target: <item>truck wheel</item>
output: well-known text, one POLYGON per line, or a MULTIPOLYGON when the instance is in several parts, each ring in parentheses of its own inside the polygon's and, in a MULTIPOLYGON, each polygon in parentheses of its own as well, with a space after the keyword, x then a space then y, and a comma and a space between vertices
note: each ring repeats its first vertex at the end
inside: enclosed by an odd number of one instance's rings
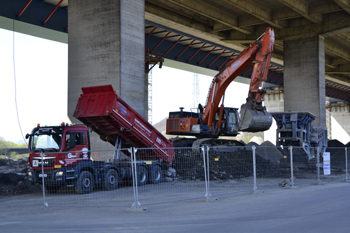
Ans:
POLYGON ((113 169, 109 169, 102 184, 103 188, 104 189, 109 191, 111 190, 115 190, 118 186, 119 178, 118 180, 118 175, 117 171, 113 169))
POLYGON ((139 166, 137 170, 137 174, 138 174, 137 178, 137 182, 139 186, 142 186, 146 184, 148 180, 148 174, 147 169, 143 166, 139 166))
POLYGON ((158 183, 162 182, 163 178, 163 172, 160 166, 156 165, 156 166, 151 167, 150 172, 150 183, 154 184, 158 184, 158 183))
POLYGON ((86 194, 91 193, 94 187, 94 178, 90 171, 82 171, 76 181, 75 185, 75 189, 78 194, 86 194))

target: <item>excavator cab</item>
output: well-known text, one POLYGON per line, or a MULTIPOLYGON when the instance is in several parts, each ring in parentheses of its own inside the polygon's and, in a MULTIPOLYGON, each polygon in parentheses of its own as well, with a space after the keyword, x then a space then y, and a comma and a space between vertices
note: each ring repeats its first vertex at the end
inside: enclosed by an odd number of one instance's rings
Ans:
MULTIPOLYGON (((222 117, 220 131, 219 136, 237 136, 238 132, 237 133, 238 127, 238 109, 236 108, 227 108, 225 107, 223 111, 223 115, 222 117)), ((219 108, 216 115, 214 121, 215 125, 218 125, 219 117, 220 113, 220 109, 219 108)))

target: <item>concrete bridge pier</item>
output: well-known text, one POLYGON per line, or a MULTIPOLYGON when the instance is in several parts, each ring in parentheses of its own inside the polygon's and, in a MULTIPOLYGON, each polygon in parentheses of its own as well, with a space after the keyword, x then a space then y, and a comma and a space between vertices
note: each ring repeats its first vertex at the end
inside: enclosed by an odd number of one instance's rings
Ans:
MULTIPOLYGON (((72 116, 74 112, 77 101, 81 93, 81 87, 99 85, 112 84, 117 93, 141 115, 146 116, 147 103, 144 99, 146 95, 147 87, 145 87, 145 47, 144 22, 145 2, 136 0, 94 1, 96 0, 75 0, 69 2, 68 16, 69 28, 68 41, 69 45, 68 52, 68 116, 73 123, 81 123, 72 116)), ((107 149, 109 144, 102 142, 97 134, 92 134, 91 141, 93 150, 107 149)))
POLYGON ((313 36, 313 37, 293 39, 284 39, 284 111, 308 111, 312 113, 316 116, 316 120, 313 123, 314 126, 326 126, 326 111, 325 78, 325 51, 324 38, 320 36, 313 36))

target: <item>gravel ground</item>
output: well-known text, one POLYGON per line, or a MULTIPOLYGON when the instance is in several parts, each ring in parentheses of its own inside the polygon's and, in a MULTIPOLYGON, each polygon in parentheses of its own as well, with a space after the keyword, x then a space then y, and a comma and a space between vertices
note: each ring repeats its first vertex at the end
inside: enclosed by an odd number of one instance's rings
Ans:
MULTIPOLYGON (((1 198, 0 232, 146 232, 262 232, 277 233, 308 232, 322 233, 333 232, 349 232, 348 220, 350 205, 349 198, 350 194, 349 183, 338 182, 325 185, 311 185, 305 186, 300 189, 290 189, 278 188, 265 190, 264 195, 260 192, 248 192, 219 196, 219 202, 206 202, 204 198, 171 203, 165 203, 147 206, 148 212, 132 212, 128 207, 111 205, 107 206, 101 205, 88 206, 80 205, 49 206, 44 208, 42 196, 38 194, 30 194, 1 198)), ((100 204, 110 202, 110 197, 96 196, 89 199, 91 203, 100 204)), ((122 196, 118 197, 130 205, 130 200, 122 196)), ((82 198, 87 195, 73 195, 77 198, 82 198)))

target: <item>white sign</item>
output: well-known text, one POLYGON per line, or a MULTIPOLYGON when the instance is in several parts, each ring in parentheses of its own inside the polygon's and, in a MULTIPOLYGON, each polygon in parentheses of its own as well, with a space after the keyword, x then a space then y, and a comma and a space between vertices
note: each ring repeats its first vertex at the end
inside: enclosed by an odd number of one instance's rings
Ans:
POLYGON ((330 152, 324 152, 323 157, 323 163, 324 175, 330 175, 331 173, 330 158, 330 152))

